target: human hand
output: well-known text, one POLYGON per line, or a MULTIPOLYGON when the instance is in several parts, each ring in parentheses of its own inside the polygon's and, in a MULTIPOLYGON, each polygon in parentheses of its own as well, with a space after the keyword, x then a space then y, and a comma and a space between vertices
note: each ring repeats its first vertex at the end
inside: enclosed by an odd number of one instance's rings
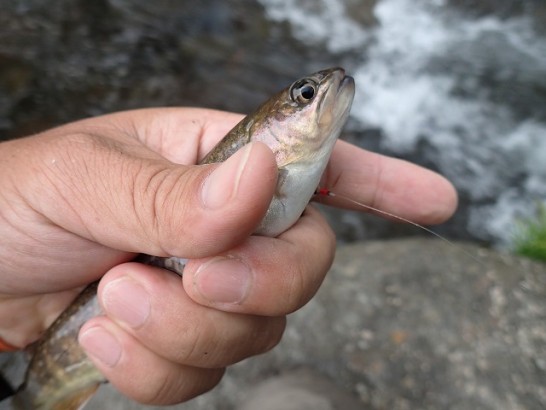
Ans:
MULTIPOLYGON (((36 337, 84 285, 103 276, 98 294, 107 316, 88 321, 79 336, 97 366, 118 389, 137 400, 150 403, 171 403, 183 401, 214 386, 221 377, 222 367, 275 346, 283 332, 286 314, 304 305, 318 288, 330 264, 335 246, 333 236, 323 218, 310 207, 295 226, 277 238, 249 236, 266 210, 275 186, 276 169, 271 152, 260 143, 220 165, 193 166, 241 117, 237 115, 199 109, 157 109, 121 113, 70 124, 36 136, 0 145, 1 216, 3 220, 0 253, 5 266, 0 279, 0 336, 21 347, 36 337), (193 258, 186 268, 183 280, 158 268, 127 262, 138 252, 164 256, 175 255, 193 258), (203 192, 209 180, 218 196, 209 198, 203 192), (229 259, 217 258, 229 254, 229 259)), ((404 164, 417 179, 424 175, 430 183, 413 194, 420 199, 430 189, 446 193, 441 201, 418 204, 425 224, 432 214, 448 217, 455 202, 450 184, 419 168, 404 164)), ((342 182, 350 167, 363 152, 353 147, 336 149, 329 175, 339 175, 337 187, 346 195, 359 194, 362 187, 342 182)), ((381 166, 387 171, 393 163, 385 159, 381 166)))
POLYGON ((336 144, 330 161, 324 173, 320 187, 325 187, 337 196, 318 196, 321 203, 342 208, 373 213, 374 209, 378 210, 377 215, 390 217, 381 211, 419 224, 430 225, 442 223, 453 214, 457 206, 457 194, 452 184, 439 174, 406 161, 359 149, 352 145, 340 140, 336 144), (348 201, 343 198, 350 198, 353 202, 348 201))

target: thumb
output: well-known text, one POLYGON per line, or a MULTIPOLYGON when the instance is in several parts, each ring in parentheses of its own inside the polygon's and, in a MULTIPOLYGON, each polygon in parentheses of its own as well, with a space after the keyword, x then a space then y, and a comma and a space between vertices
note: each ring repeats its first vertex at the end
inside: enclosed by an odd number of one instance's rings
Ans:
POLYGON ((40 158, 39 178, 26 178, 39 183, 29 183, 27 193, 31 205, 48 219, 68 231, 111 248, 132 252, 139 252, 162 256, 178 256, 192 258, 214 255, 235 245, 251 234, 265 213, 273 195, 277 177, 277 166, 272 152, 263 143, 250 143, 221 164, 187 166, 175 164, 146 152, 138 155, 134 145, 125 146, 90 135, 66 137, 64 144, 57 139, 53 149, 49 148, 35 156, 40 158))

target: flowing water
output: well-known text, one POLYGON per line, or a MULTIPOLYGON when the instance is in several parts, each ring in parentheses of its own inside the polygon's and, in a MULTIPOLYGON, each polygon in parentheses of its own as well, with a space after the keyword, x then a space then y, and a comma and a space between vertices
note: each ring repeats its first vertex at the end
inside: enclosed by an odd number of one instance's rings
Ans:
POLYGON ((307 44, 326 47, 331 53, 349 55, 358 87, 352 112, 353 128, 367 136, 366 130, 374 129, 379 137, 378 147, 381 151, 417 161, 436 169, 453 181, 458 189, 465 214, 460 228, 469 232, 473 237, 501 245, 508 244, 513 237, 518 218, 533 215, 538 203, 546 201, 546 38, 535 31, 540 22, 531 17, 531 8, 509 17, 488 13, 466 13, 441 0, 378 0, 372 10, 375 23, 370 26, 355 18, 354 1, 332 0, 309 1, 301 0, 260 0, 270 20, 290 23, 294 37, 307 44))

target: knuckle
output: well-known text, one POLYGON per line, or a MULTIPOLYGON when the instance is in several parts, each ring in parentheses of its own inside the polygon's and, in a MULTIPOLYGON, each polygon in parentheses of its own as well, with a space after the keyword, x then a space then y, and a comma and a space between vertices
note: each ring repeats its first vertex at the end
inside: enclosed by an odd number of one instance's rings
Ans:
POLYGON ((314 247, 301 250, 294 255, 294 260, 299 262, 292 264, 288 274, 288 278, 285 292, 286 298, 284 306, 288 311, 285 313, 291 313, 303 307, 315 294, 318 290, 325 276, 333 262, 335 251, 335 237, 329 228, 327 229, 324 236, 325 240, 315 241, 314 247))
POLYGON ((288 314, 297 310, 307 302, 307 289, 308 285, 306 264, 299 263, 291 266, 291 268, 288 273, 288 279, 286 283, 286 290, 282 293, 286 296, 284 302, 282 305, 284 312, 282 312, 288 314))
POLYGON ((176 194, 175 190, 176 186, 172 182, 172 176, 164 166, 148 166, 137 171, 134 176, 134 187, 132 190, 132 201, 131 206, 136 218, 139 228, 150 237, 151 241, 159 246, 158 254, 169 254, 163 249, 163 244, 170 242, 174 212, 173 211, 173 198, 176 194))
POLYGON ((330 255, 333 256, 335 248, 336 242, 336 237, 335 233, 330 225, 326 223, 324 228, 324 232, 326 240, 328 245, 328 249, 330 250, 330 255))
POLYGON ((286 322, 285 316, 279 316, 277 317, 257 317, 257 321, 254 325, 252 331, 248 334, 241 335, 245 338, 244 339, 249 341, 251 345, 245 349, 240 349, 244 352, 252 352, 246 355, 260 354, 265 352, 277 345, 282 337, 285 328, 286 322))
POLYGON ((187 401, 210 390, 219 383, 224 373, 225 369, 194 369, 177 367, 171 372, 153 377, 147 379, 147 383, 143 385, 140 389, 134 391, 133 398, 137 401, 144 404, 165 405, 175 404, 187 401))
POLYGON ((266 338, 264 338, 264 342, 261 349, 258 353, 264 353, 272 349, 279 344, 282 339, 286 326, 287 321, 285 316, 281 316, 270 319, 269 330, 266 338))
POLYGON ((193 227, 202 220, 200 209, 195 203, 195 196, 198 191, 199 178, 194 173, 191 168, 176 166, 171 166, 161 163, 154 166, 150 165, 138 173, 135 185, 133 202, 138 220, 143 229, 148 229, 147 234, 151 235, 158 248, 158 254, 170 256, 180 256, 180 238, 184 238, 184 247, 189 248, 198 241, 193 227))
POLYGON ((216 327, 219 326, 214 322, 210 322, 208 317, 195 317, 195 319, 187 318, 186 323, 182 332, 180 332, 181 336, 177 343, 172 344, 173 349, 170 355, 171 359, 178 363, 208 368, 217 367, 224 364, 221 358, 221 346, 227 342, 219 337, 216 327), (217 341, 221 340, 221 344, 217 341))
POLYGON ((252 322, 247 323, 246 330, 241 332, 235 336, 228 342, 224 346, 222 350, 223 354, 218 358, 216 365, 227 366, 256 355, 262 354, 270 350, 280 342, 286 326, 286 319, 284 316, 274 317, 256 317, 251 318, 252 322))
POLYGON ((216 323, 216 329, 205 334, 200 333, 190 340, 180 344, 184 346, 184 353, 176 359, 177 362, 196 367, 207 369, 213 369, 230 365, 252 356, 264 353, 278 344, 282 337, 286 324, 286 320, 284 316, 279 317, 243 316, 235 314, 228 314, 229 318, 223 318, 222 324, 229 320, 230 327, 226 329, 216 323))
POLYGON ((201 167, 194 167, 174 166, 162 164, 154 169, 150 168, 139 175, 135 185, 133 203, 135 204, 137 216, 142 226, 149 226, 152 220, 153 224, 150 234, 160 256, 175 256, 199 258, 224 251, 250 234, 250 228, 241 228, 241 213, 232 212, 213 213, 203 208, 199 197, 202 185, 208 171, 201 167))
POLYGON ((134 399, 142 403, 151 404, 167 404, 172 393, 173 387, 172 383, 173 377, 169 374, 156 374, 148 383, 141 388, 135 391, 134 399))
POLYGON ((326 239, 327 237, 327 245, 324 253, 325 257, 324 270, 324 274, 329 270, 333 262, 335 256, 336 244, 336 238, 335 234, 332 229, 328 225, 326 239))

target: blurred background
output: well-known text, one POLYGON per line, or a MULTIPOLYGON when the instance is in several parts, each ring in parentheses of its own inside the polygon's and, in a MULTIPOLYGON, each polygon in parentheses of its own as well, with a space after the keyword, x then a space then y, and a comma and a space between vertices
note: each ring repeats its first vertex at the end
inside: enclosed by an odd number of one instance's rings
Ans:
MULTIPOLYGON (((546 199, 546 4, 545 0, 159 0, 152 2, 131 0, 0 0, 0 140, 20 137, 77 119, 131 108, 189 105, 249 113, 272 94, 302 76, 330 66, 342 66, 355 77, 357 88, 352 113, 342 137, 364 148, 412 161, 442 173, 455 183, 460 196, 460 209, 451 221, 433 229, 451 239, 470 240, 486 246, 511 249, 521 219, 535 216, 546 199)), ((311 367, 358 396, 366 409, 453 409, 486 410, 543 409, 546 402, 545 266, 473 245, 452 246, 438 241, 412 238, 388 241, 371 241, 339 248, 336 261, 318 295, 305 308, 292 315, 282 345, 268 354, 232 367, 218 389, 179 407, 190 410, 234 410, 259 381, 299 366, 311 367)), ((352 212, 326 210, 341 243, 430 234, 419 229, 352 212)), ((105 386, 91 402, 89 408, 145 409, 105 386)), ((0 367, 12 380, 24 369, 9 355, 0 356, 0 367)), ((546 238, 546 210, 543 233, 546 238)))
MULTIPOLYGON (((140 107, 186 105, 210 107, 246 113, 297 78, 327 66, 342 65, 357 79, 356 99, 344 138, 365 148, 413 161, 443 173, 456 184, 462 202, 456 217, 436 231, 451 238, 475 240, 492 246, 509 247, 514 235, 515 220, 536 214, 537 206, 546 199, 546 5, 543 0, 237 0, 228 2, 221 0, 143 2, 134 0, 1 0, 0 19, 0 135, 4 139, 28 135, 65 122, 109 112, 140 107)), ((414 228, 348 212, 328 213, 341 241, 409 235, 429 235, 414 228)))

